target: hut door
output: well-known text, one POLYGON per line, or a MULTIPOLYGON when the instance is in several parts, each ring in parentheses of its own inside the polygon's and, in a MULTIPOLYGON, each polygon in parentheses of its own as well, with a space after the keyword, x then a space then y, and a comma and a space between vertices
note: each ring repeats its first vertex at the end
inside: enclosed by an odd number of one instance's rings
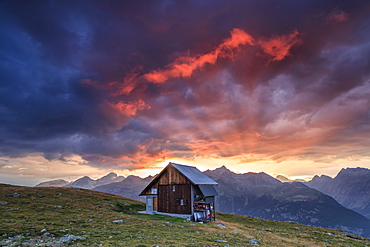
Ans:
POLYGON ((158 210, 158 202, 157 197, 154 197, 153 200, 153 210, 156 211, 158 210))
POLYGON ((153 211, 153 197, 147 197, 146 211, 149 213, 152 213, 153 211))
POLYGON ((170 185, 159 185, 158 188, 158 212, 162 212, 169 213, 169 195, 170 185))

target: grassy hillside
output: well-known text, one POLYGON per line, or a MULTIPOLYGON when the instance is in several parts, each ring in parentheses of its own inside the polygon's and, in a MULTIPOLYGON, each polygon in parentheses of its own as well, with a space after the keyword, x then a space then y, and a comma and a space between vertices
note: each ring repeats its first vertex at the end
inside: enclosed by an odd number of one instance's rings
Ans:
POLYGON ((284 223, 228 214, 217 214, 218 221, 205 224, 187 222, 181 219, 156 215, 144 215, 135 213, 139 210, 144 210, 145 206, 142 202, 127 199, 119 196, 88 190, 68 188, 42 187, 23 187, 0 184, 0 246, 126 246, 269 246, 370 246, 370 239, 365 239, 337 231, 306 226, 293 223, 284 223))

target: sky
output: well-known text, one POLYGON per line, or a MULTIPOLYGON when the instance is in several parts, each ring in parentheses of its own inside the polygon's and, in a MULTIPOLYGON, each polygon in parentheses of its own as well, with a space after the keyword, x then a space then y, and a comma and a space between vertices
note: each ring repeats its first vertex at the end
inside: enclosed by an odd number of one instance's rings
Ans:
POLYGON ((370 2, 366 0, 281 0, 208 0, 170 1, 166 0, 138 1, 4 0, 0 2, 0 182, 24 185, 34 185, 38 182, 60 178, 72 180, 85 175, 96 178, 113 171, 121 175, 131 174, 144 176, 157 174, 169 161, 196 166, 201 170, 214 169, 223 165, 235 172, 265 172, 271 175, 281 174, 293 178, 301 178, 324 174, 334 177, 343 167, 370 167, 370 14, 370 2))

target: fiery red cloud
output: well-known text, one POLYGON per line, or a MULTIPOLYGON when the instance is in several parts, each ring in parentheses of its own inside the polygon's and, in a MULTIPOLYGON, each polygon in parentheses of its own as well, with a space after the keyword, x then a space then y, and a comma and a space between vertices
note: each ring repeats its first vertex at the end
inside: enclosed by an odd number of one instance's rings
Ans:
POLYGON ((138 101, 126 103, 122 102, 117 103, 114 105, 112 106, 115 108, 125 116, 130 117, 132 117, 136 115, 139 110, 148 109, 151 107, 144 103, 146 102, 140 100, 136 100, 138 101))
POLYGON ((269 39, 262 39, 258 41, 258 43, 261 47, 264 52, 270 57, 270 61, 280 61, 286 57, 290 55, 290 50, 293 46, 302 42, 302 40, 297 36, 299 36, 299 32, 297 30, 288 35, 276 36, 269 39))
POLYGON ((252 45, 253 43, 253 38, 243 30, 236 28, 231 31, 231 37, 227 39, 222 43, 213 51, 209 53, 203 55, 199 55, 192 57, 180 57, 176 59, 173 63, 169 65, 164 69, 153 71, 148 73, 143 76, 147 81, 155 83, 162 83, 166 81, 171 78, 186 77, 190 77, 194 70, 204 67, 207 64, 214 64, 219 57, 227 57, 231 58, 236 55, 236 50, 239 46, 247 44, 252 45))
POLYGON ((237 55, 238 48, 241 46, 246 44, 253 45, 253 38, 243 30, 235 28, 230 33, 231 37, 225 40, 211 52, 205 54, 192 56, 183 56, 179 57, 173 62, 162 69, 151 71, 143 75, 133 72, 128 74, 123 80, 123 87, 114 95, 125 94, 129 94, 136 86, 139 81, 143 79, 148 82, 155 83, 163 83, 172 78, 190 77, 196 69, 201 69, 208 64, 215 64, 218 58, 232 58, 237 55))
MULTIPOLYGON (((134 70, 128 74, 123 80, 123 83, 117 82, 111 82, 110 85, 114 88, 119 87, 119 90, 113 93, 114 96, 127 95, 135 88, 140 81, 144 80, 151 83, 163 83, 170 79, 177 78, 187 78, 191 76, 196 69, 201 69, 208 64, 212 65, 216 63, 217 59, 222 58, 229 58, 231 59, 236 56, 241 48, 239 47, 247 44, 251 46, 255 45, 254 42, 254 38, 243 30, 235 28, 230 32, 231 37, 225 40, 211 52, 205 54, 192 56, 181 56, 164 68, 148 72, 142 75, 139 71, 143 69, 142 67, 134 70)), ((290 54, 290 50, 293 46, 302 42, 301 38, 298 38, 299 34, 298 30, 288 35, 277 36, 267 39, 265 38, 261 39, 257 42, 261 47, 264 53, 269 57, 269 61, 280 61, 290 54)))

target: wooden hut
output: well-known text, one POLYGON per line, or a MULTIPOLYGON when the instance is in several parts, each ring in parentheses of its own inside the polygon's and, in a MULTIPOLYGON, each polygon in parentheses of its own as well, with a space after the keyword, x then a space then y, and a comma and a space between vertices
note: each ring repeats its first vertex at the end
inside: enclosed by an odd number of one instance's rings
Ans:
POLYGON ((148 185, 141 193, 140 196, 146 196, 146 213, 151 214, 161 214, 179 217, 196 221, 200 221, 215 220, 215 211, 214 204, 217 193, 214 187, 217 183, 205 174, 199 171, 196 167, 188 166, 172 163, 170 162, 148 185))

